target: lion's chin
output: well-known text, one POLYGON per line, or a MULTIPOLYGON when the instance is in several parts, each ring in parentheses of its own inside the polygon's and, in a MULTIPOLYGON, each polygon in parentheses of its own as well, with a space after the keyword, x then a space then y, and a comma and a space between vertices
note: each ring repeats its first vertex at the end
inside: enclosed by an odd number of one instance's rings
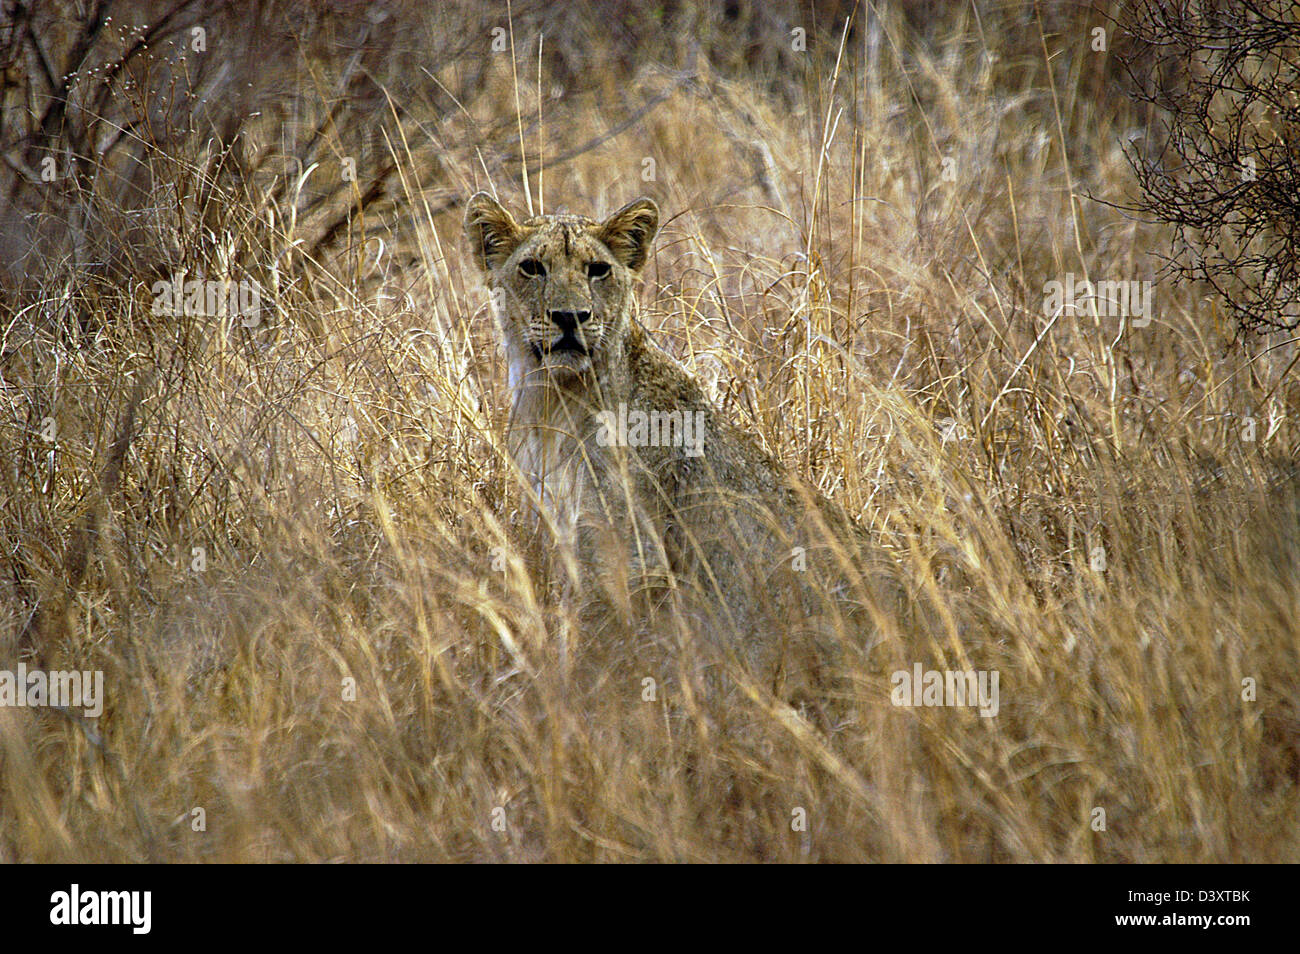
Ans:
POLYGON ((538 364, 537 372, 556 383, 567 386, 580 384, 590 376, 593 370, 593 365, 590 356, 581 352, 570 350, 535 352, 538 364))

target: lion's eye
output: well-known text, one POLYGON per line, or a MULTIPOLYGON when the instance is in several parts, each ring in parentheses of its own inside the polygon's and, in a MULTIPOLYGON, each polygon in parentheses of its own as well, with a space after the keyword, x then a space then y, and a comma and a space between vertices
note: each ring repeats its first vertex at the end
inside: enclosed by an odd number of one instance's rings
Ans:
POLYGON ((586 269, 588 277, 593 280, 607 277, 610 273, 611 269, 609 264, 604 262, 593 262, 588 264, 586 269))
POLYGON ((519 264, 519 272, 525 276, 532 278, 544 276, 546 272, 545 266, 537 259, 530 258, 522 260, 519 264))

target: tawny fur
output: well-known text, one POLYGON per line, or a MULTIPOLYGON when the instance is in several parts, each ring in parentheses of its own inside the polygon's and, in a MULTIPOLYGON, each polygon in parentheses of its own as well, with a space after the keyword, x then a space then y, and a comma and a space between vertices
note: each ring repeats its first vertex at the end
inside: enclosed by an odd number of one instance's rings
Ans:
POLYGON ((558 552, 570 547, 580 574, 579 587, 626 611, 642 595, 665 587, 689 589, 712 616, 744 635, 769 635, 818 615, 827 585, 844 594, 855 579, 865 537, 837 507, 790 476, 746 434, 719 414, 690 375, 654 343, 635 317, 635 289, 658 225, 658 210, 649 199, 639 199, 600 222, 574 215, 545 215, 518 222, 488 194, 479 192, 468 203, 464 228, 474 257, 485 274, 508 370, 512 398, 507 445, 533 493, 539 524, 547 529, 558 552), (610 446, 601 424, 621 408, 648 414, 687 416, 701 423, 698 446, 610 446))

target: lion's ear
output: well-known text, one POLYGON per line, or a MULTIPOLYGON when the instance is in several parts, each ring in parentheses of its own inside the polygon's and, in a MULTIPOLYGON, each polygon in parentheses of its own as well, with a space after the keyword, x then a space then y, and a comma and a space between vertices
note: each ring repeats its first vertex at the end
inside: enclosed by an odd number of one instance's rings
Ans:
POLYGON ((507 258, 514 251, 522 237, 521 230, 509 212, 487 192, 477 192, 467 203, 465 215, 465 233, 477 263, 485 272, 489 272, 507 258))
POLYGON ((655 203, 648 198, 642 197, 630 203, 610 216, 599 227, 597 236, 623 265, 635 271, 640 269, 648 258, 650 243, 656 233, 659 222, 659 212, 655 203))

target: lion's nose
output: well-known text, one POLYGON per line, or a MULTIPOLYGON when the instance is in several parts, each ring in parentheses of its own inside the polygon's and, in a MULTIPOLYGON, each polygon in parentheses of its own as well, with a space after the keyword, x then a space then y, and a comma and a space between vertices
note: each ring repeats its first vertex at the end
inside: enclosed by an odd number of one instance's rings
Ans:
POLYGON ((578 326, 589 320, 591 316, 590 311, 549 311, 549 319, 565 334, 571 334, 576 331, 578 326))

